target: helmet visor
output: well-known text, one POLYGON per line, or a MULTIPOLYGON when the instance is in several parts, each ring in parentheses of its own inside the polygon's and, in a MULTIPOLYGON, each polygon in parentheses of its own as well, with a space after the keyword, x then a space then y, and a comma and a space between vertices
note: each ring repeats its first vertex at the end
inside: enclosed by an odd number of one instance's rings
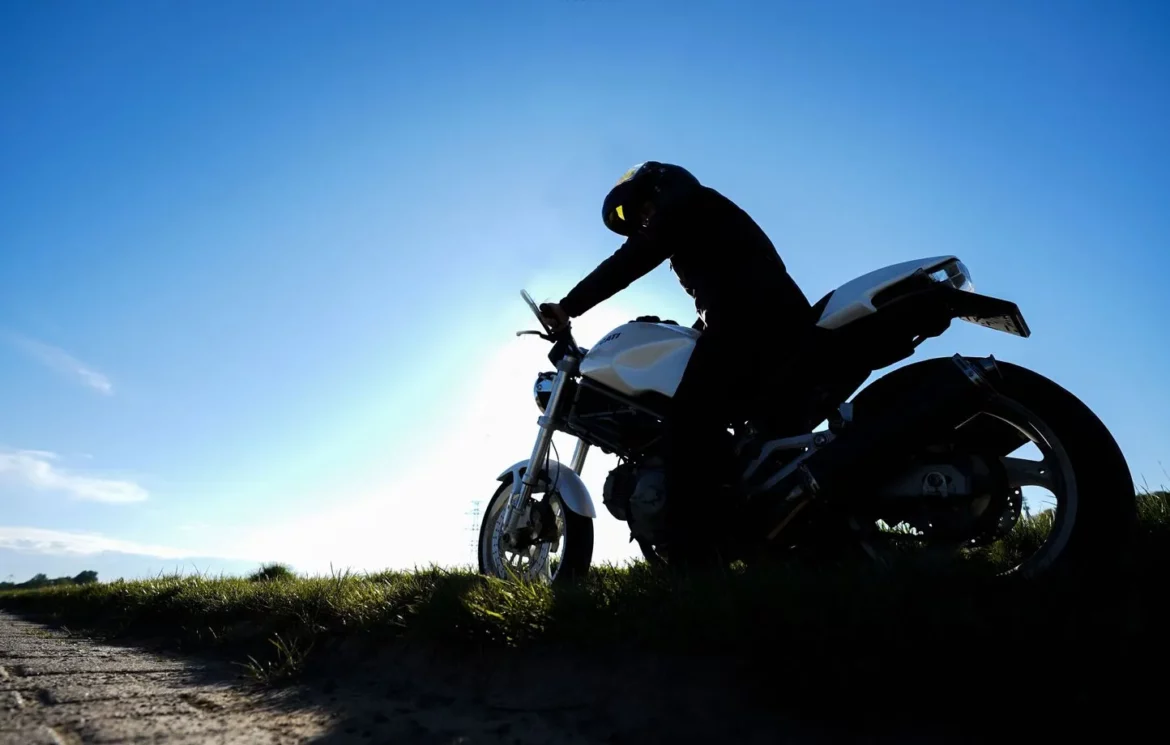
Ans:
POLYGON ((630 218, 625 215, 625 208, 629 203, 633 186, 631 182, 642 167, 642 163, 627 171, 611 189, 604 201, 602 212, 606 227, 617 234, 628 236, 635 227, 629 222, 630 218))
POLYGON ((604 214, 604 221, 607 228, 620 235, 627 236, 630 234, 632 226, 626 220, 623 206, 619 204, 604 214))
POLYGON ((645 164, 646 163, 639 163, 624 173, 615 184, 615 186, 620 185, 632 179, 645 164))

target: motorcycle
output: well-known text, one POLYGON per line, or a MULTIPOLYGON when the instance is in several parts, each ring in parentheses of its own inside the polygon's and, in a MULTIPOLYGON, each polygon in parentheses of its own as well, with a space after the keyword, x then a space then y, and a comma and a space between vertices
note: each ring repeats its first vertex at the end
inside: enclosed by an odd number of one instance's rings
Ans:
MULTIPOLYGON (((798 356, 809 380, 798 403, 770 401, 765 390, 742 421, 728 422, 731 469, 709 507, 719 515, 710 536, 725 559, 746 561, 795 552, 859 548, 880 563, 906 549, 951 557, 986 549, 1011 536, 1026 509, 1023 488, 1036 487, 1053 493, 1056 505, 1036 519, 1051 529, 1032 551, 992 570, 995 576, 1036 579, 1105 563, 1119 555, 1136 514, 1135 491, 1127 464, 1109 430, 1084 403, 1056 383, 1028 369, 988 357, 939 357, 906 364, 857 391, 872 373, 910 358, 922 341, 942 335, 956 318, 1027 339, 1031 333, 1016 303, 976 293, 967 267, 955 256, 939 256, 887 266, 844 284, 815 303, 816 342, 798 356), (1012 455, 1025 444, 1039 451, 1039 461, 1012 455)), ((556 370, 538 373, 534 386, 539 430, 529 457, 504 469, 482 519, 479 537, 479 570, 486 575, 550 583, 571 581, 587 574, 592 558, 596 506, 580 476, 590 448, 617 455, 619 464, 607 474, 601 500, 611 516, 627 523, 647 562, 669 564, 669 535, 665 531, 662 444, 671 401, 701 331, 649 316, 620 325, 587 350, 576 345, 570 325, 554 332, 527 291, 520 292, 543 329, 519 331, 552 343, 548 358, 556 370), (549 456, 554 431, 577 438, 569 464, 549 456)))

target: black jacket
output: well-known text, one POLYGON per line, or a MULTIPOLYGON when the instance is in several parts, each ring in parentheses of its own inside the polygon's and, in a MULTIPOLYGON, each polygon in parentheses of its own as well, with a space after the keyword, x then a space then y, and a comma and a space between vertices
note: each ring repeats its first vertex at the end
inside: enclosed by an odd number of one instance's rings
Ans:
POLYGON ((798 329, 812 324, 810 303, 789 274, 769 238, 747 213, 714 189, 701 186, 695 193, 656 212, 645 229, 631 236, 616 252, 576 285, 560 302, 562 309, 571 317, 578 317, 668 260, 683 287, 691 296, 708 329, 744 330, 765 323, 798 329))

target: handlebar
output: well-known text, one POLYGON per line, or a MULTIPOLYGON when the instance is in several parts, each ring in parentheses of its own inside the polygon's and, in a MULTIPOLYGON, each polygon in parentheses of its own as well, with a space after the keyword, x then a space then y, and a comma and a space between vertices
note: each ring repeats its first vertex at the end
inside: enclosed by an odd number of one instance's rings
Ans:
POLYGON ((551 334, 552 332, 550 327, 545 322, 544 317, 539 308, 539 307, 527 291, 522 289, 521 292, 522 297, 528 305, 540 324, 544 330, 545 334, 551 334))
POLYGON ((516 336, 525 335, 536 335, 555 345, 549 356, 555 365, 564 356, 571 351, 580 356, 584 353, 574 340, 571 330, 571 323, 567 323, 563 328, 557 331, 553 331, 546 322, 544 316, 541 312, 539 307, 526 290, 521 290, 521 295, 542 327, 543 332, 533 331, 518 331, 516 336))

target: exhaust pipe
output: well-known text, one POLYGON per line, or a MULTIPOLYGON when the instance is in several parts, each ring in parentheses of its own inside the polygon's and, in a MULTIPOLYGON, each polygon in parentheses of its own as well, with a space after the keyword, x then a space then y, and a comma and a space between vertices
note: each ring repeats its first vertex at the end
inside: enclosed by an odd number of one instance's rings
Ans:
POLYGON ((837 438, 805 459, 795 472, 779 480, 780 498, 784 504, 775 520, 782 523, 770 533, 772 538, 791 517, 792 505, 823 492, 845 496, 870 483, 895 474, 916 453, 936 439, 938 431, 957 427, 979 412, 983 403, 997 394, 990 378, 999 374, 993 357, 973 362, 956 353, 946 372, 931 379, 923 386, 908 393, 883 416, 854 423, 837 438))

